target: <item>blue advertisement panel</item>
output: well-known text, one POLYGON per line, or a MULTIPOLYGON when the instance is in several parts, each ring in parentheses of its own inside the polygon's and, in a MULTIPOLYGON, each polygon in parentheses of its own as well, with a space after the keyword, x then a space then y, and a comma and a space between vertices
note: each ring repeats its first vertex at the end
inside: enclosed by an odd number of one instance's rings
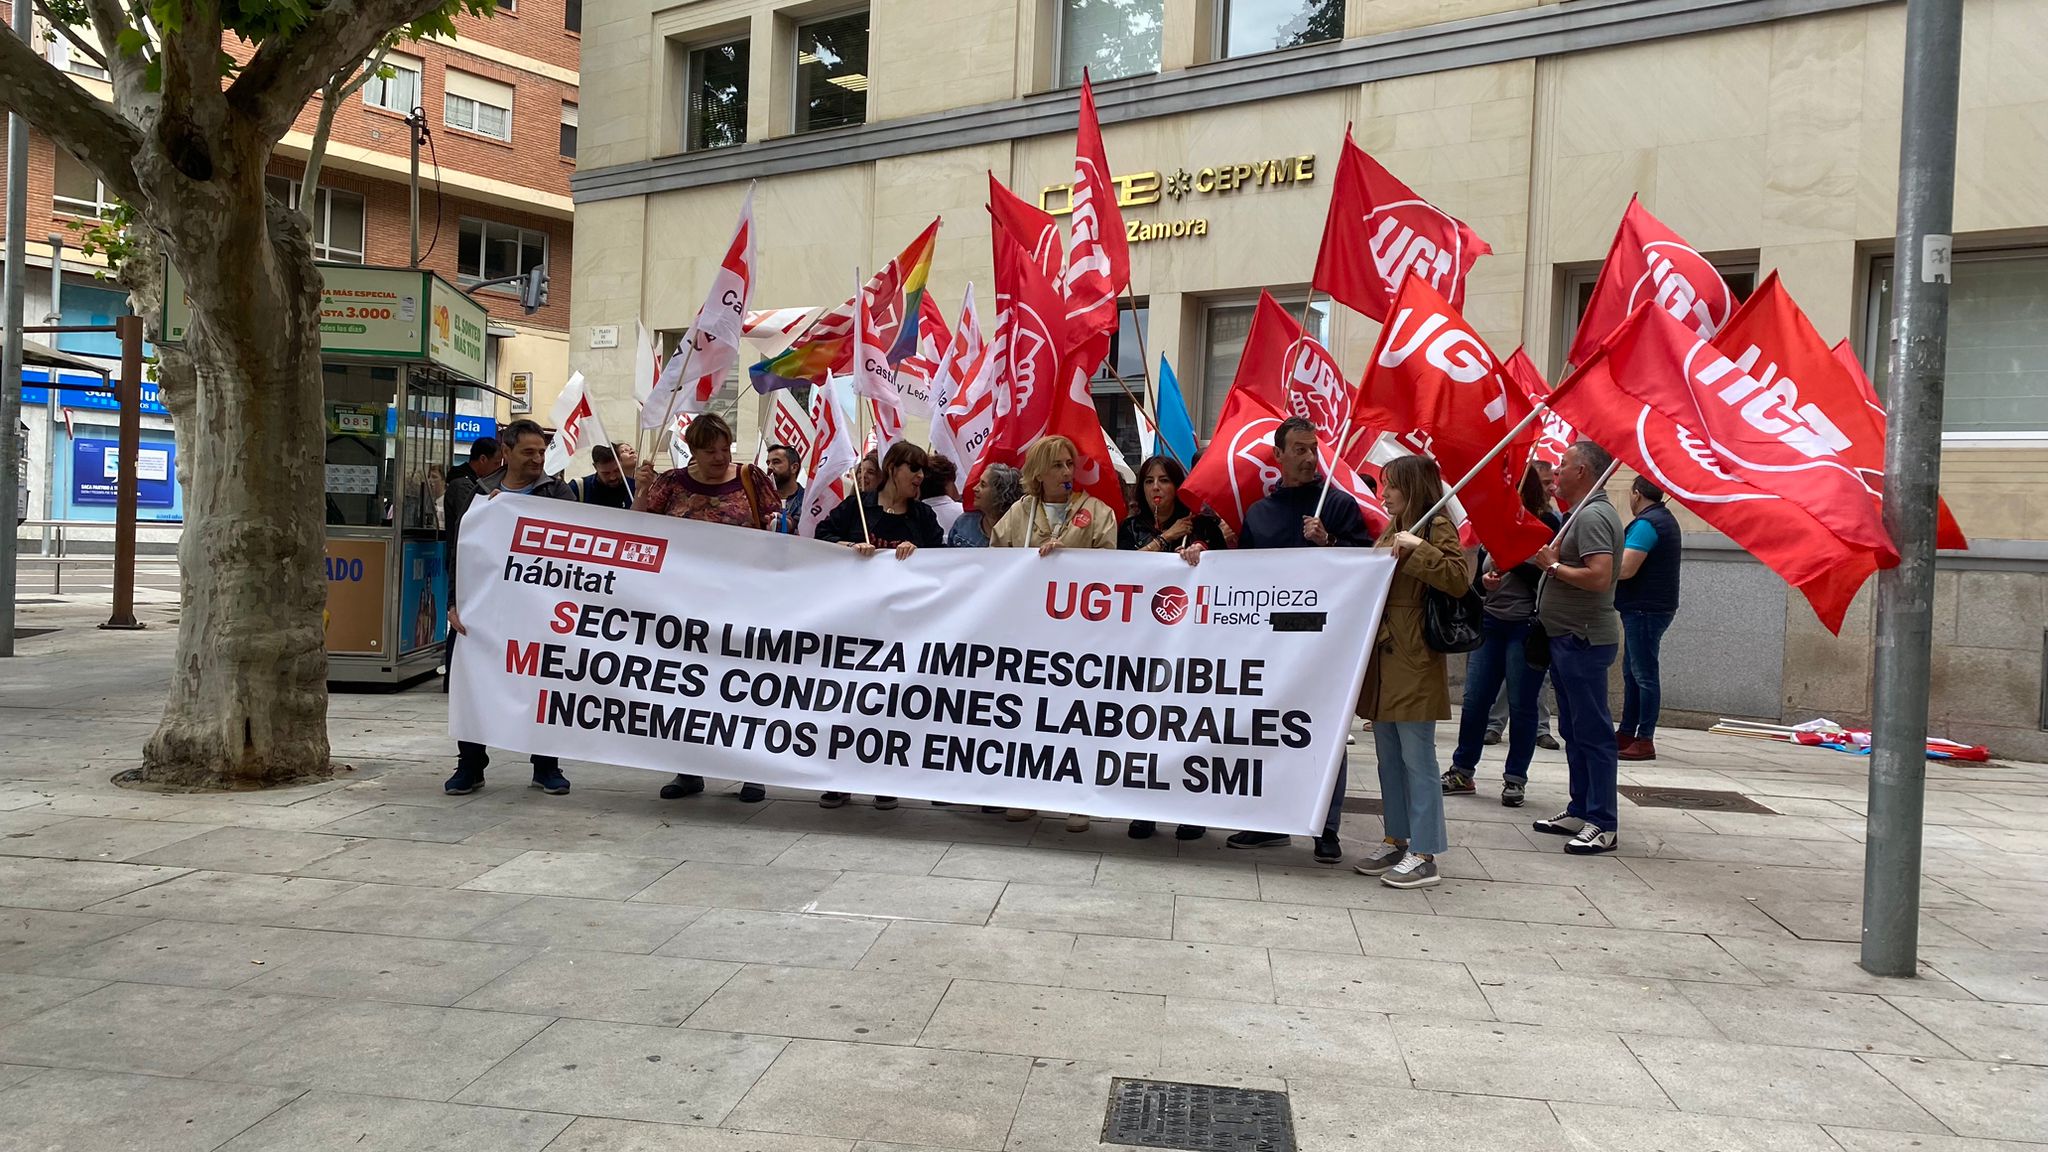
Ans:
MULTIPOLYGON (((495 417, 457 414, 452 417, 452 438, 456 443, 465 444, 486 437, 495 438, 497 427, 495 417)), ((385 433, 387 437, 397 435, 397 412, 395 406, 386 406, 385 433)))
MULTIPOLYGON (((73 504, 111 506, 117 504, 118 441, 79 437, 72 441, 71 500, 73 504)), ((137 499, 139 508, 171 508, 176 504, 175 444, 167 440, 141 443, 137 461, 137 499)))
POLYGON ((402 653, 439 645, 445 640, 448 593, 443 541, 409 540, 404 542, 401 559, 401 598, 399 620, 399 648, 402 653))
MULTIPOLYGON (((59 369, 56 373, 60 405, 71 409, 119 411, 119 402, 113 390, 103 390, 107 382, 93 374, 59 369)), ((47 406, 52 369, 24 366, 23 374, 22 404, 26 407, 47 406)), ((145 379, 141 385, 141 411, 146 414, 164 416, 169 412, 161 403, 157 383, 145 379)))

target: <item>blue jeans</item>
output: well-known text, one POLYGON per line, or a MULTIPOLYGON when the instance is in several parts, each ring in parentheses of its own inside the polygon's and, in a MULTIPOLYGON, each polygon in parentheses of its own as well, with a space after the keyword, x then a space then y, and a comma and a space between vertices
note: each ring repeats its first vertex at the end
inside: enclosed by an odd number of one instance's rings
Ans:
POLYGON ((1386 837, 1398 843, 1405 843, 1412 853, 1435 856, 1448 848, 1440 778, 1434 745, 1435 721, 1378 721, 1373 724, 1386 837))
POLYGON ((1531 626, 1530 621, 1506 621, 1487 614, 1483 620, 1483 645, 1468 656, 1457 746, 1452 757, 1452 769, 1471 776, 1480 758, 1493 704, 1505 681, 1509 715, 1507 756, 1504 772, 1506 779, 1526 782, 1535 746, 1538 696, 1542 677, 1527 666, 1523 644, 1531 626))
POLYGON ((1619 730, 1620 736, 1652 740, 1661 707, 1659 660, 1662 638, 1676 615, 1672 612, 1622 612, 1621 619, 1625 639, 1623 712, 1619 730))
POLYGON ((1579 637, 1567 634, 1551 636, 1551 677, 1556 690, 1559 729, 1568 762, 1570 799, 1567 813, 1605 831, 1617 830, 1617 745, 1608 704, 1607 679, 1616 656, 1617 644, 1594 645, 1579 637))

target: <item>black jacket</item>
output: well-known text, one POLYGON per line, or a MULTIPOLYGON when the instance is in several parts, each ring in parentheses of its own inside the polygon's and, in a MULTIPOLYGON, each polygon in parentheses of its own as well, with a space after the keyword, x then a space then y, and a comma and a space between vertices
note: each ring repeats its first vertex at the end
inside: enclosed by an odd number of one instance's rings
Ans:
POLYGON ((1140 500, 1120 524, 1118 546, 1120 550, 1140 550, 1161 535, 1163 531, 1184 519, 1192 517, 1192 527, 1179 546, 1198 542, 1210 551, 1227 547, 1219 519, 1208 513, 1194 514, 1177 501, 1165 525, 1157 524, 1151 506, 1140 500))
POLYGON ((901 514, 882 511, 876 494, 866 493, 856 497, 864 505, 867 531, 863 532, 862 511, 854 496, 846 498, 819 524, 815 536, 818 540, 836 543, 857 543, 865 540, 879 548, 892 548, 907 541, 921 548, 944 546, 944 532, 939 526, 935 511, 920 500, 912 500, 901 514))
MULTIPOLYGON (((1293 487, 1281 486, 1247 510, 1239 546, 1246 548, 1283 548, 1312 546, 1303 533, 1302 520, 1315 513, 1316 506, 1323 493, 1323 479, 1319 477, 1309 483, 1293 487)), ((1355 500, 1341 489, 1332 485, 1322 508, 1321 521, 1333 545, 1345 547, 1372 547, 1374 539, 1355 500)))

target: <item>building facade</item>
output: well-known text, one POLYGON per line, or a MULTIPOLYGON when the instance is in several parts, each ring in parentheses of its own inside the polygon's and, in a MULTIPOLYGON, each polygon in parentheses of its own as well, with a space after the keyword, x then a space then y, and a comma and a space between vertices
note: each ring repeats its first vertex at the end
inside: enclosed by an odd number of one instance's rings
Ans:
MULTIPOLYGON (((1302 308, 1354 377, 1371 351, 1377 326, 1306 291, 1345 125, 1385 166, 1491 243, 1470 277, 1466 314, 1500 353, 1522 344, 1554 379, 1620 215, 1632 194, 1707 254, 1739 293, 1775 269, 1826 337, 1850 337, 1875 379, 1885 379, 1906 6, 1867 0, 1604 0, 958 0, 952 3, 608 0, 585 31, 589 108, 574 186, 579 253, 569 361, 621 415, 629 409, 633 323, 672 334, 690 323, 750 181, 757 182, 758 308, 834 304, 935 215, 945 217, 931 284, 950 313, 970 281, 992 315, 986 173, 1057 212, 1071 171, 1077 83, 1084 66, 1094 78, 1130 237, 1136 309, 1123 340, 1172 359, 1200 431, 1213 424, 1260 288, 1302 308)), ((2048 6, 2032 0, 1966 0, 1943 488, 1974 548, 1940 561, 1932 714, 1936 732, 2019 756, 2045 757, 2042 636, 2048 620, 2048 44, 2048 6)), ((1688 517, 1685 606, 1666 641, 1666 709, 1678 717, 1869 718, 1873 581, 1836 639, 1776 576, 1688 517)), ((1120 427, 1118 385, 1097 389, 1107 424, 1120 427)), ((1122 372, 1142 376, 1147 356, 1119 348, 1122 372)), ((738 404, 742 440, 753 442, 755 404, 738 404)))
MULTIPOLYGON (((458 400, 457 439, 472 440, 513 415, 546 414, 566 375, 574 240, 569 182, 576 162, 581 0, 501 0, 489 18, 460 16, 456 40, 404 44, 387 56, 384 70, 338 107, 310 216, 317 260, 405 267, 412 255, 410 113, 422 110, 429 140, 420 150, 419 264, 461 286, 546 264, 550 276, 549 303, 526 315, 515 287, 478 289, 490 317, 486 372, 497 394, 480 390, 458 400)), ((126 295, 102 279, 104 262, 79 252, 81 235, 114 207, 97 176, 40 132, 31 133, 28 184, 28 323, 101 324, 128 311, 126 295), (61 274, 51 270, 61 245, 61 274)), ((30 428, 31 518, 110 522, 113 506, 90 471, 114 437, 112 401, 74 391, 49 395, 32 369, 23 411, 30 428)), ((296 205, 322 99, 316 96, 281 143, 268 182, 273 196, 296 205)), ((109 96, 104 72, 62 38, 41 37, 38 50, 94 94, 109 96)), ((182 520, 176 483, 151 490, 146 457, 142 520, 182 520)), ((174 453, 169 421, 145 388, 144 453, 174 453)), ((68 334, 47 340, 62 350, 119 361, 112 335, 68 334)))

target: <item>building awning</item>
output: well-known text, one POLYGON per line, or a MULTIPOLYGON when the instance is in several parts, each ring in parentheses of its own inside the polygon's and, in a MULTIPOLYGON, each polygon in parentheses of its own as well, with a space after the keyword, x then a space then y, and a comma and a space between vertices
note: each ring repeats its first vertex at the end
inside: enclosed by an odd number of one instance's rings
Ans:
POLYGON ((110 380, 113 370, 104 361, 61 351, 35 341, 23 339, 24 363, 41 367, 66 369, 94 374, 110 380))
POLYGON ((518 330, 491 321, 486 327, 487 336, 501 338, 513 338, 519 335, 518 330))

